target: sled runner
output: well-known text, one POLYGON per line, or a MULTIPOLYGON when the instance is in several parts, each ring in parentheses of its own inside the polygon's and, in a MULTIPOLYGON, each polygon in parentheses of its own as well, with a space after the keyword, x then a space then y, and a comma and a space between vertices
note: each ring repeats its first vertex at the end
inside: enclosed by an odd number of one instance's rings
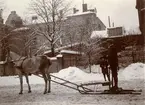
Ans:
MULTIPOLYGON (((60 85, 76 90, 80 93, 83 94, 95 94, 93 95, 98 94, 139 94, 137 95, 141 94, 142 90, 135 90, 131 89, 133 90, 119 88, 116 90, 114 90, 114 89, 110 87, 111 83, 111 80, 110 82, 108 81, 96 81, 81 83, 80 84, 74 83, 69 81, 55 76, 50 74, 50 76, 62 81, 63 82, 59 82, 51 79, 51 81, 60 85), (97 85, 108 86, 108 90, 102 90, 92 89, 88 87, 90 86, 99 86, 97 85)), ((41 78, 43 77, 39 75, 35 75, 41 77, 41 78)))

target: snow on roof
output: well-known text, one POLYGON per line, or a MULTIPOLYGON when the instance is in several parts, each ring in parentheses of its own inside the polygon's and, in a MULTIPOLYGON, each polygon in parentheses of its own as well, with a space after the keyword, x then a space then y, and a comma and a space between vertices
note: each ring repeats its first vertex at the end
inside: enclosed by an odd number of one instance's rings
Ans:
POLYGON ((55 57, 60 58, 64 56, 61 54, 59 54, 55 57))
POLYGON ((141 34, 141 32, 139 28, 140 27, 135 27, 131 26, 133 27, 127 27, 125 30, 125 34, 124 32, 125 35, 134 34, 141 34))
POLYGON ((74 14, 68 15, 67 17, 77 16, 89 14, 95 14, 95 12, 88 11, 86 12, 78 12, 74 14))
POLYGON ((26 27, 19 27, 21 28, 17 28, 12 31, 19 31, 28 30, 30 28, 26 27))
MULTIPOLYGON (((57 48, 54 50, 57 51, 67 48, 72 47, 76 45, 83 44, 81 43, 75 43, 71 44, 57 48)), ((50 50, 46 51, 45 50, 44 54, 50 53, 52 51, 50 50)))
POLYGON ((61 50, 60 53, 71 54, 79 54, 81 53, 77 51, 67 50, 61 50))
POLYGON ((50 57, 49 59, 52 61, 57 60, 57 58, 55 57, 50 57))
POLYGON ((82 44, 84 43, 74 43, 72 44, 71 44, 57 48, 59 50, 71 47, 73 47, 73 46, 82 44))
POLYGON ((113 29, 120 28, 124 28, 121 26, 117 26, 119 27, 107 27, 107 29, 113 29))
POLYGON ((107 30, 102 30, 98 31, 93 31, 90 38, 105 37, 108 37, 107 30))

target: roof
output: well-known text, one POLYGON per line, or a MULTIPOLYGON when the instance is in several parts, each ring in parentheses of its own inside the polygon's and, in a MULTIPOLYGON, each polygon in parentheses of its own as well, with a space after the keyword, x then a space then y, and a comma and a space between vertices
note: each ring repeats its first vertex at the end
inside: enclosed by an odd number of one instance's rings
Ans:
POLYGON ((60 53, 63 54, 69 54, 80 55, 81 53, 77 51, 67 50, 61 50, 60 53))
POLYGON ((88 11, 86 12, 78 12, 74 14, 69 15, 66 17, 70 17, 83 15, 91 14, 95 14, 95 12, 88 11))
MULTIPOLYGON (((84 44, 82 43, 73 43, 75 44, 71 44, 57 48, 54 50, 57 51, 62 50, 68 48, 81 44, 84 44)), ((50 50, 46 51, 45 50, 44 54, 50 53, 52 51, 50 50)))
POLYGON ((90 38, 105 37, 108 37, 107 30, 102 30, 98 31, 93 31, 90 38))
POLYGON ((141 34, 131 34, 129 35, 123 35, 111 36, 107 37, 110 38, 116 38, 129 36, 134 36, 138 35, 139 36, 141 34))
POLYGON ((21 28, 17 28, 12 31, 22 31, 30 29, 31 28, 25 27, 19 27, 21 28))
POLYGON ((122 26, 118 27, 107 27, 107 29, 112 29, 123 28, 122 26))
POLYGON ((60 58, 64 56, 61 54, 59 54, 55 57, 60 58))

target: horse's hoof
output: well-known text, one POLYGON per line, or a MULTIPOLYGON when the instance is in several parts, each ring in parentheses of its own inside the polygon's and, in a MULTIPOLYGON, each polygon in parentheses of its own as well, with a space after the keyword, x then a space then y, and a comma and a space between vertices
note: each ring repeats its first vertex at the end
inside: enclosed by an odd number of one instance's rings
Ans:
POLYGON ((48 91, 49 94, 51 91, 48 91))
POLYGON ((22 95, 24 93, 21 92, 18 94, 22 95))
POLYGON ((28 91, 28 93, 31 93, 31 91, 28 91))
POLYGON ((46 94, 47 92, 46 91, 42 94, 46 94))

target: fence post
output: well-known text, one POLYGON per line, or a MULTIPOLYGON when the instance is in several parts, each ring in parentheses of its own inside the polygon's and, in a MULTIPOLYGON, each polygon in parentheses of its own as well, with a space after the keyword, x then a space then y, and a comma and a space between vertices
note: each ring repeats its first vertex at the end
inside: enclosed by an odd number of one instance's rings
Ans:
POLYGON ((60 70, 64 68, 64 64, 63 55, 61 54, 59 54, 55 57, 57 57, 58 63, 58 70, 60 70))

